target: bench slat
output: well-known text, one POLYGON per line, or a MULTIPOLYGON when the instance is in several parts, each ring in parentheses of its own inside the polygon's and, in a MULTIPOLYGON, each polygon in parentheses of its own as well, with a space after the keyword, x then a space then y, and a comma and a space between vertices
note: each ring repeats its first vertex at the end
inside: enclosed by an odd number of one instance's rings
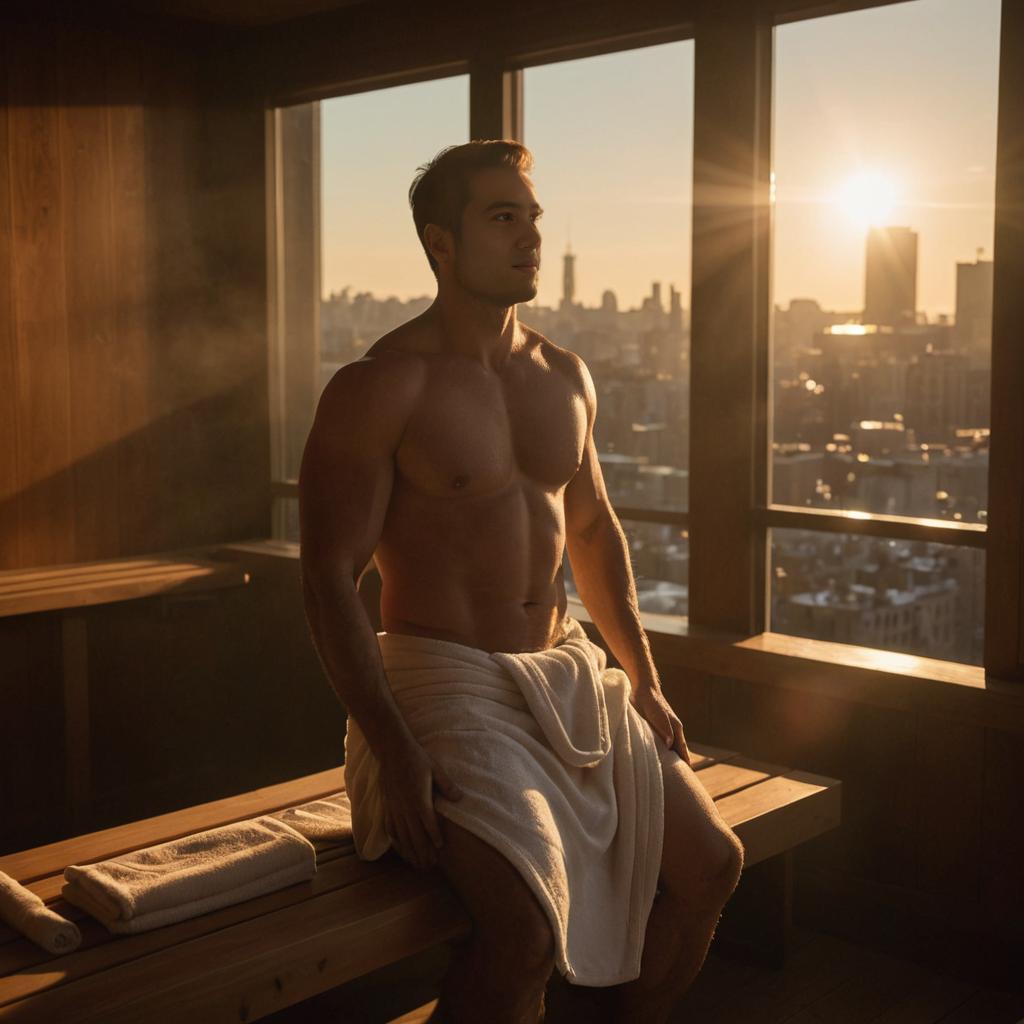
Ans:
POLYGON ((791 848, 840 824, 841 816, 841 785, 838 780, 794 770, 787 771, 716 801, 716 808, 745 845, 745 868, 791 848))
POLYGON ((67 865, 89 863, 207 829, 245 819, 316 799, 344 790, 343 767, 336 767, 322 772, 199 805, 47 845, 31 850, 0 857, 0 869, 23 884, 62 872, 67 865))
POLYGON ((60 972, 52 971, 55 959, 26 939, 19 939, 0 949, 0 1006, 61 985, 69 984, 156 952, 171 951, 177 945, 242 922, 259 918, 268 913, 306 903, 374 876, 401 863, 396 856, 377 862, 365 862, 351 853, 323 863, 310 880, 164 927, 132 935, 112 935, 98 922, 87 916, 83 919, 91 935, 87 944, 85 933, 79 950, 59 958, 60 972))
POLYGON ((0 1006, 0 1020, 108 1024, 150 1024, 255 1019, 435 944, 467 933, 471 923, 455 896, 431 873, 412 872, 401 865, 320 897, 224 928, 180 944, 158 956, 143 956, 70 985, 59 985, 30 999, 0 1006))

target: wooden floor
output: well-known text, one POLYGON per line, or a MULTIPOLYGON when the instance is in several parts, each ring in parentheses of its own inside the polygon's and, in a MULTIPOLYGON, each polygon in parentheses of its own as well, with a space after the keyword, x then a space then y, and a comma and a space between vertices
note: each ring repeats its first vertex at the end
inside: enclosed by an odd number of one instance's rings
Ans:
MULTIPOLYGON (((781 971, 740 962, 711 953, 699 977, 673 1013, 672 1024, 877 1024, 1019 1024, 1024 1018, 1024 993, 998 991, 947 978, 926 969, 831 936, 797 928, 789 964, 781 971)), ((394 966, 263 1020, 275 1024, 386 1024, 436 995, 436 981, 446 969, 447 951, 438 949, 419 958, 414 973, 418 980, 409 981, 410 963, 394 966)), ((420 1024, 428 1014, 401 1016, 402 1024, 420 1024)), ((557 1018, 549 1016, 546 1024, 558 1024, 557 1018)))

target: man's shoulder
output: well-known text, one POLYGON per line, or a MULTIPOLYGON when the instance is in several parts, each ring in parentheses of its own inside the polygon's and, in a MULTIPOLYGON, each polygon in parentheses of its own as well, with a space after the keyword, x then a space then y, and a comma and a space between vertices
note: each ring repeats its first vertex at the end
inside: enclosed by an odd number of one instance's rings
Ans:
POLYGON ((589 400, 594 390, 593 381, 588 367, 582 357, 572 350, 558 345, 533 328, 523 325, 532 341, 538 346, 541 354, 548 365, 564 374, 581 396, 589 400))
POLYGON ((385 414, 408 414, 414 406, 422 390, 425 372, 425 361, 414 349, 405 347, 396 331, 377 340, 361 357, 343 365, 328 380, 320 399, 320 406, 326 412, 358 405, 363 415, 378 416, 385 414))

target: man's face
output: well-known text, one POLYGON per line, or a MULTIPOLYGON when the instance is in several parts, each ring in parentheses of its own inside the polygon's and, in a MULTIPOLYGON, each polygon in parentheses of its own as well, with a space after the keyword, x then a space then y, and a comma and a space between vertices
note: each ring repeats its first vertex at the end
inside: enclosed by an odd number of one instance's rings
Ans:
POLYGON ((449 268, 454 281, 472 295, 500 306, 508 306, 533 299, 537 293, 541 240, 538 221, 542 212, 528 176, 513 167, 487 168, 476 173, 470 183, 470 199, 463 213, 461 236, 455 246, 449 268), (534 264, 531 269, 522 264, 534 264))

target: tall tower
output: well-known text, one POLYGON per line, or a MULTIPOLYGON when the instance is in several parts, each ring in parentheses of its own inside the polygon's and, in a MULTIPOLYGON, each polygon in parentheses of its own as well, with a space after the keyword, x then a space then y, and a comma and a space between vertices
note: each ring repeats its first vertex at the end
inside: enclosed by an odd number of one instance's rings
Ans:
POLYGON ((571 252, 571 248, 568 244, 566 253, 563 257, 563 291, 562 304, 563 308, 571 306, 574 302, 575 290, 575 274, 574 269, 576 256, 571 252))
POLYGON ((889 326, 914 325, 916 318, 917 234, 908 227, 890 227, 870 228, 867 243, 864 322, 889 326))
POLYGON ((956 305, 954 335, 957 343, 980 355, 987 354, 991 341, 993 298, 993 262, 980 259, 983 250, 979 249, 975 263, 956 263, 956 305))

